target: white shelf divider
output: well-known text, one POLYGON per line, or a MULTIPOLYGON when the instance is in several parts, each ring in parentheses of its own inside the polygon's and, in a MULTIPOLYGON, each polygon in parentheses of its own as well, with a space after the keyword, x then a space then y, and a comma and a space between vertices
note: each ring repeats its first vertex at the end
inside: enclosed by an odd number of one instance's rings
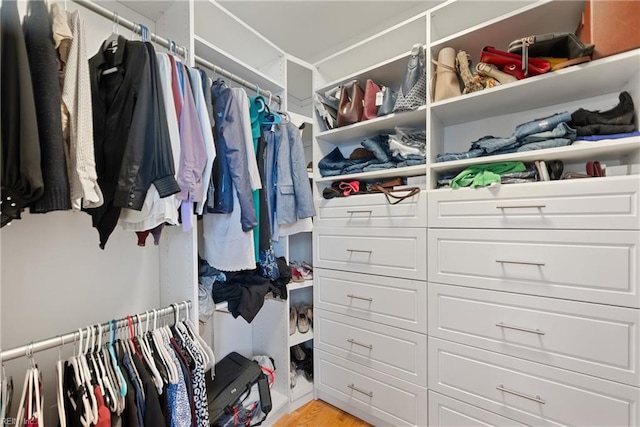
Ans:
POLYGON ((289 346, 292 347, 296 345, 300 344, 313 339, 314 338, 313 329, 311 328, 310 327, 309 331, 303 334, 298 331, 297 326, 295 332, 293 335, 289 335, 289 346))
POLYGON ((402 177, 422 175, 426 173, 427 166, 423 164, 424 165, 411 166, 407 167, 386 169, 377 171, 364 172, 355 174, 343 175, 318 178, 315 179, 316 182, 329 182, 345 180, 370 180, 382 178, 394 177, 398 176, 402 177))
POLYGON ((313 281, 312 279, 310 280, 306 280, 303 282, 295 282, 291 281, 287 286, 289 291, 295 291, 299 289, 301 289, 308 288, 313 286, 313 281))

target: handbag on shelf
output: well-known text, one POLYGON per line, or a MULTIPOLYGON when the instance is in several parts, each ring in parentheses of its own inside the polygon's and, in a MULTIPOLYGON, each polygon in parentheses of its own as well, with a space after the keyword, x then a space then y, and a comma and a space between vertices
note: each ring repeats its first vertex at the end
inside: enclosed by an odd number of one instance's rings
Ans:
POLYGON ((341 88, 337 121, 337 126, 340 127, 356 123, 361 120, 364 108, 364 93, 357 80, 354 80, 349 86, 345 85, 341 88))
POLYGON ((562 58, 563 61, 558 62, 552 66, 552 70, 556 70, 568 66, 590 61, 595 45, 591 44, 584 44, 574 33, 551 33, 540 35, 534 35, 515 40, 510 43, 508 49, 509 53, 521 54, 524 57, 562 58))
POLYGON ((397 98, 397 92, 388 87, 384 86, 381 88, 382 96, 382 104, 378 107, 377 116, 379 117, 387 115, 393 113, 393 109, 397 98))
POLYGON ((384 194, 387 201, 391 206, 399 203, 420 193, 421 189, 418 187, 408 187, 400 189, 394 189, 395 186, 403 185, 404 180, 398 177, 385 181, 379 183, 375 183, 369 186, 369 192, 374 193, 380 193, 384 194))
POLYGON ((432 96, 432 100, 435 102, 462 95, 458 73, 456 69, 456 50, 450 47, 445 47, 438 52, 437 61, 433 61, 436 67, 434 75, 432 79, 432 86, 431 90, 432 96))
POLYGON ((414 110, 426 104, 427 85, 426 76, 426 58, 423 44, 418 43, 413 45, 403 80, 393 110, 393 112, 414 110))
POLYGON ((527 77, 546 73, 551 70, 551 65, 549 61, 541 58, 525 58, 521 55, 513 53, 498 50, 491 46, 485 46, 482 51, 479 62, 493 64, 506 73, 513 75, 518 79, 523 79, 527 77))
POLYGON ((367 79, 365 86, 364 95, 364 106, 363 110, 362 121, 372 119, 377 117, 379 106, 380 105, 376 100, 383 95, 378 95, 381 91, 381 87, 375 83, 371 79, 367 79))

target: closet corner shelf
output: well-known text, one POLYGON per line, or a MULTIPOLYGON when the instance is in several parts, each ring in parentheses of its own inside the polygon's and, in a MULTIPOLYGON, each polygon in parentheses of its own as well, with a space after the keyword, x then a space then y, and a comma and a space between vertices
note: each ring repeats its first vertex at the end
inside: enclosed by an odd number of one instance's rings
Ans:
MULTIPOLYGON (((521 80, 516 82, 432 103, 430 107, 432 114, 441 121, 444 126, 470 122, 532 109, 618 92, 622 90, 619 81, 630 81, 637 72, 640 59, 640 48, 616 55, 521 80), (608 78, 612 74, 616 74, 616 79, 608 78)), ((618 102, 617 95, 611 99, 612 106, 618 102)))
POLYGON ((262 89, 271 91, 275 94, 284 91, 283 85, 269 77, 260 71, 254 68, 214 45, 198 35, 194 35, 195 54, 199 57, 248 81, 255 83, 262 89))
POLYGON ((512 161, 532 162, 536 160, 542 160, 546 161, 553 160, 571 161, 576 162, 583 161, 596 160, 601 161, 616 160, 628 154, 640 151, 640 137, 632 137, 630 138, 587 142, 569 146, 536 150, 525 152, 483 157, 430 164, 430 170, 439 173, 451 171, 458 171, 473 165, 512 161))
POLYGON ((306 280, 303 282, 295 282, 291 281, 288 285, 288 290, 290 291, 294 291, 299 289, 308 288, 313 286, 313 280, 306 280))
POLYGON ((347 180, 368 180, 393 177, 403 177, 423 175, 426 173, 427 168, 425 164, 421 165, 399 168, 394 168, 368 172, 354 174, 334 176, 318 178, 314 181, 319 182, 329 182, 347 180))
POLYGON ((297 328, 296 328, 295 332, 293 335, 289 335, 289 347, 293 347, 294 346, 305 342, 313 339, 314 338, 313 329, 310 328, 309 332, 303 334, 299 332, 297 328))
POLYGON ((424 128, 426 124, 426 112, 427 108, 426 105, 414 110, 395 113, 373 119, 360 122, 350 125, 321 132, 316 135, 317 139, 337 144, 342 143, 349 143, 355 140, 375 135, 383 131, 393 133, 394 127, 405 127, 424 128))
POLYGON ((291 389, 291 401, 294 402, 300 399, 313 392, 313 382, 306 379, 303 374, 297 374, 296 386, 291 389))

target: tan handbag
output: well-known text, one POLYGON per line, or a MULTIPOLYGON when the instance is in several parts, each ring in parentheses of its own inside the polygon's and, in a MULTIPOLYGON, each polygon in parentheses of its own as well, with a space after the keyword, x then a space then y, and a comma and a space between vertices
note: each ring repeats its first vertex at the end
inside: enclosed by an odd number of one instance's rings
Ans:
POLYGON ((435 102, 460 95, 462 94, 456 69, 456 54, 454 49, 450 47, 444 47, 438 54, 438 59, 434 62, 436 66, 435 77, 433 83, 434 89, 432 86, 433 94, 433 101, 435 102))
POLYGON ((362 117, 364 108, 364 93, 357 80, 354 80, 349 87, 345 85, 341 89, 337 122, 338 127, 344 126, 356 123, 360 121, 362 117))

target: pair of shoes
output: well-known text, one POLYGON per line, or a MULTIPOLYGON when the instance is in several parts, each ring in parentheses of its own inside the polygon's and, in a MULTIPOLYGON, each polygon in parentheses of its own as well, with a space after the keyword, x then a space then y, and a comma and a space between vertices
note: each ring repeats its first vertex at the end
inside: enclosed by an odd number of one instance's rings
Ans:
POLYGON ((297 370, 301 370, 305 378, 309 381, 313 381, 313 348, 308 348, 301 344, 298 344, 290 349, 292 365, 296 364, 295 365, 297 370))
POLYGON ((291 346, 291 351, 292 363, 295 362, 297 363, 302 362, 307 358, 307 354, 302 344, 298 344, 292 347, 291 346))
POLYGON ((296 363, 292 361, 290 364, 290 388, 294 388, 296 386, 297 382, 297 367, 296 363))
POLYGON ((572 118, 568 125, 574 128, 577 126, 585 126, 595 124, 622 125, 632 125, 635 115, 633 101, 630 95, 626 90, 619 94, 619 103, 614 107, 609 110, 603 112, 599 111, 591 111, 581 108, 572 113, 572 118))
POLYGON ((557 180, 561 179, 562 175, 563 175, 564 165, 562 161, 558 160, 554 160, 546 162, 546 166, 550 176, 551 181, 552 180, 557 180))
POLYGON ((604 176, 603 171, 601 164, 597 161, 590 162, 592 161, 586 163, 586 170, 587 174, 591 177, 600 177, 604 176))
POLYGON ((294 306, 290 307, 289 322, 289 335, 293 335, 297 328, 299 332, 303 334, 308 332, 312 325, 312 321, 313 311, 312 306, 306 306, 306 305, 298 308, 294 306))

